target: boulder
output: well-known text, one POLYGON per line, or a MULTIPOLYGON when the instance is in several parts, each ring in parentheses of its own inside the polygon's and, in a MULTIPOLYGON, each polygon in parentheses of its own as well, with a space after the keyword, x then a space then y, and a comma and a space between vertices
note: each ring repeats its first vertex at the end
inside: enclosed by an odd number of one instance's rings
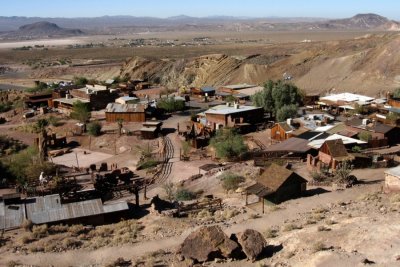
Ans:
POLYGON ((248 229, 243 232, 238 234, 238 241, 241 246, 243 251, 250 260, 254 261, 262 254, 264 249, 267 245, 267 243, 265 239, 262 234, 257 231, 249 229, 248 229))
POLYGON ((200 262, 204 262, 213 260, 217 258, 229 258, 234 257, 240 252, 240 248, 238 244, 230 239, 222 230, 219 226, 212 226, 208 227, 204 226, 193 232, 184 240, 179 252, 187 259, 191 259, 200 262))

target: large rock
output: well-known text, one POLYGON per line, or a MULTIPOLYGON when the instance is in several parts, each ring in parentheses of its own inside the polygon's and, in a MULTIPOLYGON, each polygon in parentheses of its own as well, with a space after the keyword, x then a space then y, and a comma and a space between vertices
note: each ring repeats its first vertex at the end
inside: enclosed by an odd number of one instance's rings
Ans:
POLYGON ((243 251, 250 260, 254 261, 262 254, 264 249, 267 245, 267 243, 265 239, 262 234, 257 231, 249 229, 248 229, 243 232, 238 234, 238 241, 241 246, 243 251))
POLYGON ((212 226, 208 227, 204 226, 199 229, 191 233, 184 241, 181 247, 180 252, 184 257, 188 259, 192 259, 199 262, 203 262, 213 260, 216 258, 230 258, 235 257, 236 254, 240 252, 240 248, 238 244, 230 239, 222 230, 219 226, 212 226))

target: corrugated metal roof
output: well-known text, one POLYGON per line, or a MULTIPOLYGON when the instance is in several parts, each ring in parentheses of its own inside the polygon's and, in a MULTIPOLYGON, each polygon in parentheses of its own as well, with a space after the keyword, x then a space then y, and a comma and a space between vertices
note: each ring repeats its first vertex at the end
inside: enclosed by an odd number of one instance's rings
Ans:
POLYGON ((60 221, 67 220, 75 218, 92 216, 103 213, 103 207, 102 203, 100 199, 90 200, 65 204, 62 205, 59 195, 50 195, 40 198, 35 198, 31 200, 26 205, 27 215, 33 223, 37 224, 60 221))
POLYGON ((125 104, 113 103, 109 103, 106 108, 105 112, 114 113, 120 113, 133 112, 131 113, 138 112, 145 112, 145 108, 144 105, 138 104, 125 104))
POLYGON ((0 205, 0 229, 8 229, 18 227, 21 225, 25 218, 30 219, 35 224, 41 224, 53 222, 64 221, 72 219, 87 217, 103 214, 127 210, 129 209, 127 202, 120 202, 104 205, 100 199, 89 200, 65 204, 61 204, 61 200, 58 194, 27 199, 22 203, 18 204, 6 205, 2 201, 0 205))

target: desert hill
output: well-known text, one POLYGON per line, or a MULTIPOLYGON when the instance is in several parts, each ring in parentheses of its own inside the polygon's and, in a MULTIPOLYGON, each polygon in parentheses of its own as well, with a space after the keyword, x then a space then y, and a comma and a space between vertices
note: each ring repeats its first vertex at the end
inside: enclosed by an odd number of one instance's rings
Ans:
POLYGON ((360 29, 369 30, 373 29, 388 30, 400 30, 400 24, 397 22, 376 14, 368 14, 358 14, 351 18, 334 20, 327 21, 326 23, 320 24, 318 26, 319 28, 332 29, 360 29))
POLYGON ((19 37, 28 37, 35 38, 39 37, 70 36, 82 35, 85 33, 79 29, 69 29, 60 27, 56 24, 45 21, 41 21, 21 26, 17 31, 8 32, 2 35, 2 37, 10 38, 14 37, 18 38, 19 37))
POLYGON ((207 85, 218 86, 233 83, 261 84, 269 79, 282 79, 282 75, 286 73, 293 77, 292 82, 309 92, 317 92, 322 93, 334 90, 364 93, 375 96, 400 86, 400 52, 398 48, 400 44, 400 34, 386 34, 384 35, 368 35, 358 39, 320 43, 301 44, 302 50, 295 46, 285 47, 285 45, 267 51, 263 54, 259 54, 242 57, 230 56, 222 54, 215 54, 191 58, 173 59, 154 59, 135 57, 125 62, 119 75, 135 78, 142 78, 146 76, 154 82, 173 87, 183 84, 190 86, 202 86, 207 85))

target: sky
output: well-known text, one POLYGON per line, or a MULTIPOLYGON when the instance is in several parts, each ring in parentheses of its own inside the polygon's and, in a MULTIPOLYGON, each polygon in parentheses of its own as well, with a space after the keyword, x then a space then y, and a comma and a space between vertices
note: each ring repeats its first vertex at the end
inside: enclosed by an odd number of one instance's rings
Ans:
POLYGON ((77 17, 94 17, 108 15, 130 15, 139 17, 144 16, 160 17, 162 18, 184 14, 185 15, 200 17, 218 15, 253 17, 307 17, 330 18, 343 18, 350 17, 359 13, 375 13, 393 19, 400 19, 400 1, 396 0, 333 0, 329 1, 323 0, 139 0, 26 0, 0 0, 0 16, 77 17))

